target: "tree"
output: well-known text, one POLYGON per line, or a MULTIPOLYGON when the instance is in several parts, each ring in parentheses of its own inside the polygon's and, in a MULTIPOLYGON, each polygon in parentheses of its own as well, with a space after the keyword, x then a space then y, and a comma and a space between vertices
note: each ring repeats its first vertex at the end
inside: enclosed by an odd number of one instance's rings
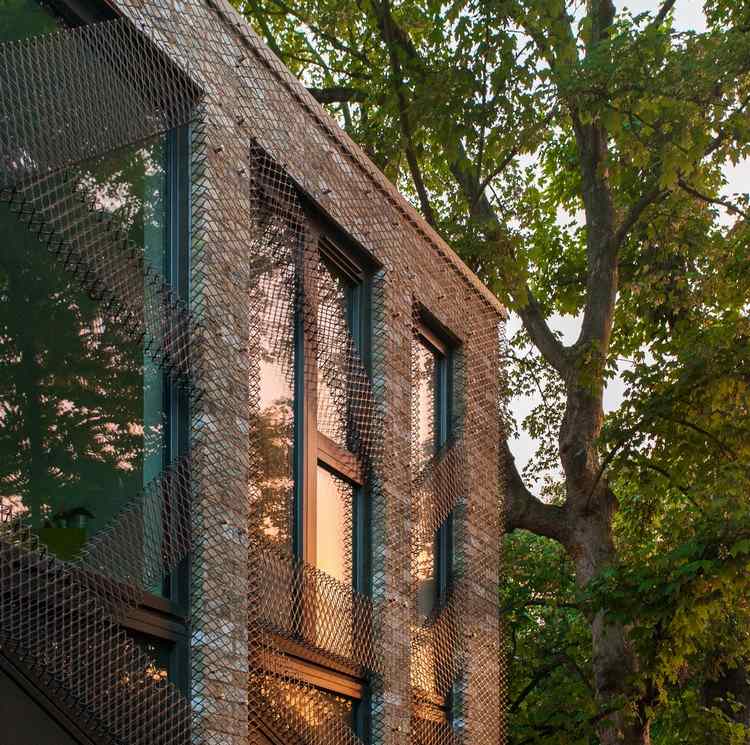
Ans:
MULTIPOLYGON (((677 34, 670 23, 675 0, 664 0, 650 13, 634 16, 610 0, 506 0, 439 2, 432 0, 301 0, 238 0, 239 6, 277 54, 334 113, 386 174, 419 205, 424 216, 522 320, 523 330, 510 344, 519 379, 543 392, 542 403, 526 423, 543 440, 536 464, 562 471, 561 481, 551 480, 544 500, 533 494, 506 446, 508 531, 525 530, 560 544, 568 557, 591 642, 590 664, 596 710, 589 721, 603 744, 649 742, 650 725, 676 673, 659 656, 667 639, 695 640, 707 629, 678 632, 674 624, 709 575, 729 571, 726 558, 743 536, 722 534, 715 519, 723 512, 739 519, 738 502, 747 497, 747 447, 735 447, 746 428, 724 429, 747 414, 746 368, 726 356, 730 348, 743 352, 747 342, 748 199, 722 197, 722 166, 750 155, 750 8, 739 0, 706 0, 707 32, 677 34), (623 357, 629 360, 626 403, 605 426, 604 389, 623 357), (685 569, 686 556, 703 563, 689 569, 650 612, 641 587, 685 569), (647 502, 655 513, 684 524, 659 553, 668 525, 651 520, 642 536, 625 519, 636 518, 647 502), (578 315, 582 325, 576 343, 564 345, 548 321, 553 313, 578 315), (697 559, 683 545, 701 545, 697 559)), ((708 615, 732 605, 731 580, 725 578, 725 594, 708 615)), ((697 662, 686 650, 684 665, 697 662)))

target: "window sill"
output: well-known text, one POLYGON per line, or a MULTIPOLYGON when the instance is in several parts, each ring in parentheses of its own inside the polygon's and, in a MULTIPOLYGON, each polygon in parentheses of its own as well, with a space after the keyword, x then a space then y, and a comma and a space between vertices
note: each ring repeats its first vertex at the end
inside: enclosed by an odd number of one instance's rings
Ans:
POLYGON ((279 651, 268 650, 262 653, 264 665, 270 671, 277 671, 283 674, 289 674, 294 678, 326 691, 359 700, 363 699, 367 691, 367 684, 361 669, 333 661, 318 653, 312 651, 302 645, 274 635, 273 644, 279 651))

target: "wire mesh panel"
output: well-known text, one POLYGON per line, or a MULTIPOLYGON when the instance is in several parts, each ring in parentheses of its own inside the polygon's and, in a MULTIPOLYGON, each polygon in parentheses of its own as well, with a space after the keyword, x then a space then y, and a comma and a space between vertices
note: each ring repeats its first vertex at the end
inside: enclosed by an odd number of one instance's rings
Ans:
POLYGON ((143 347, 143 365, 158 365, 188 394, 191 450, 126 500, 109 521, 72 559, 52 555, 7 499, 0 502, 0 646, 24 664, 44 672, 50 692, 81 713, 89 728, 118 743, 386 743, 493 743, 503 741, 502 692, 504 686, 497 598, 503 479, 498 467, 499 325, 503 313, 470 278, 450 252, 224 1, 121 0, 119 19, 0 45, 1 199, 60 269, 95 298, 103 318, 143 347), (112 200, 93 179, 112 152, 148 143, 156 134, 190 124, 190 289, 182 299, 148 256, 148 246, 127 232, 127 211, 107 209, 112 200), (190 559, 190 688, 187 697, 169 682, 118 626, 123 616, 186 557, 190 559), (315 388, 317 430, 358 465, 358 486, 318 465, 319 524, 328 519, 340 541, 309 563, 299 552, 297 458, 304 391, 315 388), (367 254, 371 331, 366 360, 349 318, 345 283, 321 256, 315 212, 324 213, 367 254), (450 333, 455 349, 451 438, 432 447, 434 422, 414 427, 435 402, 421 385, 431 371, 413 345, 417 320, 426 314, 450 333), (432 537, 450 519, 452 537, 451 580, 443 599, 426 610, 419 600, 430 580, 432 537), (326 689, 290 663, 290 645, 331 668, 343 669, 367 691, 361 702, 326 689), (368 586, 356 586, 353 538, 358 493, 367 495, 368 586), (367 728, 354 710, 369 708, 367 728), (300 346, 314 350, 313 359, 302 359, 300 346))

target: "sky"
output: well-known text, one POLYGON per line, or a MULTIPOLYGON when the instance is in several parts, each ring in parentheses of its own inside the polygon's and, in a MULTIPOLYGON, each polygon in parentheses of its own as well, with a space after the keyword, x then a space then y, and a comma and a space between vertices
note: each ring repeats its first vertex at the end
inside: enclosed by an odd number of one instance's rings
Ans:
MULTIPOLYGON (((674 10, 675 28, 680 31, 692 30, 700 32, 706 30, 705 18, 702 9, 703 3, 698 0, 677 0, 674 10)), ((725 170, 728 183, 724 193, 728 195, 750 191, 750 160, 746 160, 734 166, 729 163, 725 170)), ((553 329, 560 332, 566 345, 575 342, 580 328, 580 319, 572 316, 554 316, 548 320, 553 329)), ((535 449, 535 441, 526 432, 521 432, 520 437, 511 441, 510 446, 520 470, 527 463, 535 449)), ((624 386, 619 378, 610 382, 605 390, 604 397, 605 410, 610 411, 617 408, 622 400, 624 386)), ((530 412, 535 402, 533 398, 516 396, 510 404, 519 423, 530 412)), ((661 3, 654 0, 628 0, 622 4, 631 11, 634 15, 646 11, 656 12, 661 3)), ((508 338, 520 328, 520 322, 516 315, 512 314, 507 327, 508 338)))

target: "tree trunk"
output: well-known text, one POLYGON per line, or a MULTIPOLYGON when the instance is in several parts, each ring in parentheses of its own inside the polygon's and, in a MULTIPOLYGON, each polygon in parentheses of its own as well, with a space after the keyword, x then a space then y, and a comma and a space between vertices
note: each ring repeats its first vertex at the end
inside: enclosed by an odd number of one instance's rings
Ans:
MULTIPOLYGON (((597 729, 602 745, 650 745, 648 720, 624 705, 632 693, 631 684, 633 675, 637 672, 637 660, 627 636, 627 631, 621 623, 605 620, 605 611, 600 611, 589 619, 592 633, 592 663, 595 689, 600 709, 605 712, 612 710, 612 714, 604 715, 597 729)), ((616 550, 612 539, 610 519, 594 512, 586 515, 579 515, 573 518, 571 541, 568 550, 574 562, 578 587, 583 588, 600 572, 617 561, 616 550)), ((578 503, 584 502, 583 498, 579 498, 578 503)))

